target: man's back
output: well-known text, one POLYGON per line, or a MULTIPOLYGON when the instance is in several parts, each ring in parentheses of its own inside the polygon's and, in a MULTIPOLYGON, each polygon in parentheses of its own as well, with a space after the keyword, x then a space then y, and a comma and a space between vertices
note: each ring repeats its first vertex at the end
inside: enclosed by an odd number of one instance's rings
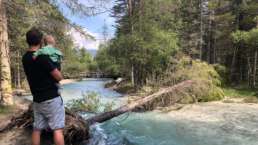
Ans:
POLYGON ((49 57, 44 55, 40 56, 35 60, 33 59, 33 55, 34 51, 29 51, 25 53, 22 60, 24 68, 25 73, 33 96, 33 101, 40 103, 41 102, 60 96, 58 92, 58 88, 56 84, 57 83, 53 77, 51 76, 50 72, 57 68, 56 67, 52 62, 49 57))

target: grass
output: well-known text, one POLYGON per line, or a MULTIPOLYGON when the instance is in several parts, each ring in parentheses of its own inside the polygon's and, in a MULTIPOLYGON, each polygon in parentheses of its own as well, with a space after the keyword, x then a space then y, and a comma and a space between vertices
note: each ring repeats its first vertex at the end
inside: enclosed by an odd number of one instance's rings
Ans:
POLYGON ((238 88, 226 87, 228 88, 223 88, 223 90, 225 94, 225 96, 229 97, 233 97, 235 98, 242 97, 240 98, 245 97, 253 97, 257 95, 257 90, 255 89, 246 88, 244 87, 238 88))
MULTIPOLYGON (((227 88, 223 88, 224 94, 229 98, 239 98, 243 99, 243 102, 246 103, 258 103, 258 91, 257 89, 253 89, 246 87, 225 87, 227 88)), ((231 103, 229 102, 233 100, 223 100, 226 101, 226 102, 229 101, 228 103, 231 103)))
POLYGON ((14 106, 0 106, 0 116, 1 114, 4 115, 10 113, 12 113, 15 108, 14 106))

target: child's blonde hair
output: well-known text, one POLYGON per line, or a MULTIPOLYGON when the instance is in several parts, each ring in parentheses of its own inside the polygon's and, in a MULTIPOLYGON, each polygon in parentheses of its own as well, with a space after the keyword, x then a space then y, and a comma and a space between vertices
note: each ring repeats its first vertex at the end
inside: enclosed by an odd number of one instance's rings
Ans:
POLYGON ((55 45, 56 43, 55 38, 51 35, 47 35, 44 37, 44 41, 45 45, 55 45))

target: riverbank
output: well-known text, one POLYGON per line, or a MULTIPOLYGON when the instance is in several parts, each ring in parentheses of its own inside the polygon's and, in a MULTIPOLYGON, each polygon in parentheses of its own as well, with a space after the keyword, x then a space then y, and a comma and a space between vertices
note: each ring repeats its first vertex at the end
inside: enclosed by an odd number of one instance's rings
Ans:
POLYGON ((238 122, 237 126, 238 125, 242 125, 240 123, 244 118, 254 122, 251 123, 255 123, 255 126, 257 130, 258 128, 258 121, 257 123, 258 115, 258 104, 250 103, 225 103, 221 101, 217 101, 219 102, 213 102, 201 103, 185 105, 178 110, 174 111, 165 111, 169 117, 179 120, 187 120, 195 122, 201 122, 212 123, 210 122, 216 123, 214 122, 234 123, 238 122))
MULTIPOLYGON (((28 87, 26 88, 28 89, 14 89, 13 91, 13 95, 18 96, 30 96, 31 94, 31 93, 28 87)), ((64 85, 68 84, 73 83, 81 80, 79 79, 65 79, 61 81, 60 84, 63 85, 64 85)))
POLYGON ((116 79, 118 80, 113 80, 105 84, 105 88, 107 88, 115 91, 119 93, 128 95, 129 96, 134 96, 145 95, 140 91, 142 91, 146 94, 147 94, 151 91, 147 90, 147 92, 144 91, 146 91, 144 87, 139 90, 138 90, 134 87, 133 86, 129 80, 121 78, 116 79))
POLYGON ((73 83, 79 81, 81 79, 65 79, 61 81, 60 84, 63 85, 73 83))

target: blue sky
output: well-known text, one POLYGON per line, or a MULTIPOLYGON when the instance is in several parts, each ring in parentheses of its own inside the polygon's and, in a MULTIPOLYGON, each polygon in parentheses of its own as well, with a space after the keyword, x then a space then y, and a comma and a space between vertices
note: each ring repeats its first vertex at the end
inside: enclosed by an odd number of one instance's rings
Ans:
MULTIPOLYGON (((105 24, 106 24, 108 28, 108 37, 111 38, 114 36, 115 30, 115 26, 114 28, 115 23, 115 19, 114 18, 110 16, 110 11, 94 16, 87 17, 85 16, 73 15, 64 5, 60 5, 60 8, 66 18, 67 18, 72 22, 77 24, 83 27, 85 31, 96 38, 96 41, 86 39, 77 32, 73 30, 72 30, 71 34, 73 37, 76 45, 78 45, 80 47, 84 47, 87 49, 98 49, 98 45, 100 44, 103 38, 103 33, 102 35, 104 23, 105 24)), ((109 11, 113 6, 114 4, 114 0, 110 0, 110 2, 105 5, 109 11)), ((80 0, 82 3, 87 4, 87 2, 86 1, 80 0)), ((94 1, 94 0, 90 0, 92 1, 94 1)))

